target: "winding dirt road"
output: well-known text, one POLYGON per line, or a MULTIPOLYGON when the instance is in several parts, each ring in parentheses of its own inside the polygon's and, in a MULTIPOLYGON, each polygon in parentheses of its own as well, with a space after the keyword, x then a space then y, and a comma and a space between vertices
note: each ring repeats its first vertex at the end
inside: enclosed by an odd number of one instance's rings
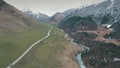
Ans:
POLYGON ((6 68, 11 68, 24 57, 34 46, 41 42, 49 37, 51 32, 53 28, 53 27, 52 25, 48 32, 46 36, 41 39, 37 41, 31 45, 30 46, 25 52, 12 63, 7 66, 6 68))

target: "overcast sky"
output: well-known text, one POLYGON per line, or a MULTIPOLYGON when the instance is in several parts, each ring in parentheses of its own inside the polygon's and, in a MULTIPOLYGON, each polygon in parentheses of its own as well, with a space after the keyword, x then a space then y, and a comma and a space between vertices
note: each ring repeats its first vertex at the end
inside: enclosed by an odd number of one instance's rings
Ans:
POLYGON ((21 10, 22 9, 28 8, 35 12, 40 12, 46 14, 50 16, 56 13, 57 12, 62 12, 66 10, 71 8, 75 8, 85 5, 90 5, 96 3, 98 3, 105 0, 4 0, 7 2, 12 5, 21 10))

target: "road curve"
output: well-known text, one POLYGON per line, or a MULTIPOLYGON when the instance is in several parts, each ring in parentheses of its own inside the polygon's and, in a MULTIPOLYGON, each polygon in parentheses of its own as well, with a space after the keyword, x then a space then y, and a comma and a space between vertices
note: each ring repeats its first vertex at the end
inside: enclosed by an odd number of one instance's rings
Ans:
POLYGON ((31 45, 30 46, 25 52, 12 63, 7 66, 6 68, 11 68, 19 61, 30 51, 33 47, 42 41, 48 38, 49 37, 51 32, 53 28, 53 27, 52 25, 46 36, 41 39, 37 41, 31 45))

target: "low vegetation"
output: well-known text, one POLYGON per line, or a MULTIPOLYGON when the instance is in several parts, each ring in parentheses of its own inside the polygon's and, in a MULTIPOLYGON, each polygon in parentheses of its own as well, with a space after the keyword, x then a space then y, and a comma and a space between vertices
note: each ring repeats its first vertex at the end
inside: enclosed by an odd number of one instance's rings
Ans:
POLYGON ((81 30, 96 30, 97 29, 97 25, 92 19, 90 16, 86 17, 82 18, 84 17, 77 16, 74 16, 70 17, 66 17, 60 22, 59 27, 68 32, 73 32, 81 30))
POLYGON ((44 37, 47 33, 47 32, 49 29, 48 25, 43 25, 42 23, 38 23, 40 27, 39 29, 37 28, 33 28, 29 27, 23 28, 18 29, 18 28, 12 30, 10 29, 1 29, 0 32, 0 59, 1 57, 0 62, 0 68, 4 68, 9 64, 11 63, 19 57, 31 44, 44 37), (48 27, 43 27, 46 26, 48 27))
MULTIPOLYGON (((64 59, 60 59, 63 54, 63 53, 67 53, 64 51, 66 50, 66 46, 69 46, 70 44, 70 42, 64 38, 64 33, 59 30, 58 28, 54 28, 51 33, 51 36, 45 40, 34 47, 21 61, 16 64, 13 68, 67 68, 63 66, 62 63, 65 63, 67 60, 65 60, 65 62, 60 61, 64 59)), ((68 60, 70 59, 69 58, 67 56, 68 60)), ((70 63, 69 63, 69 64, 73 65, 70 63)), ((69 60, 71 60, 74 61, 71 59, 69 60)))

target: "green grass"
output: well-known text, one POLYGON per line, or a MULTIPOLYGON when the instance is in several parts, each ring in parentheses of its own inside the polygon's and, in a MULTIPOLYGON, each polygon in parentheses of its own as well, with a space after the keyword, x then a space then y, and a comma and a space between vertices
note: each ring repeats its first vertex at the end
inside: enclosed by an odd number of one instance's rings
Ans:
POLYGON ((59 58, 61 54, 62 55, 66 47, 64 46, 68 45, 69 41, 64 38, 64 33, 59 30, 59 29, 54 27, 54 28, 51 33, 51 36, 42 42, 38 44, 34 47, 33 48, 26 56, 23 56, 25 57, 12 68, 62 68, 61 62, 62 61, 58 60, 58 56, 59 58))
POLYGON ((42 23, 39 23, 40 27, 39 25, 39 28, 35 28, 27 27, 26 29, 24 28, 21 30, 14 29, 12 30, 9 29, 5 30, 1 30, 0 33, 0 68, 6 68, 7 65, 11 63, 19 57, 31 44, 42 38, 46 35, 48 30, 49 30, 50 27, 49 26, 42 23))

